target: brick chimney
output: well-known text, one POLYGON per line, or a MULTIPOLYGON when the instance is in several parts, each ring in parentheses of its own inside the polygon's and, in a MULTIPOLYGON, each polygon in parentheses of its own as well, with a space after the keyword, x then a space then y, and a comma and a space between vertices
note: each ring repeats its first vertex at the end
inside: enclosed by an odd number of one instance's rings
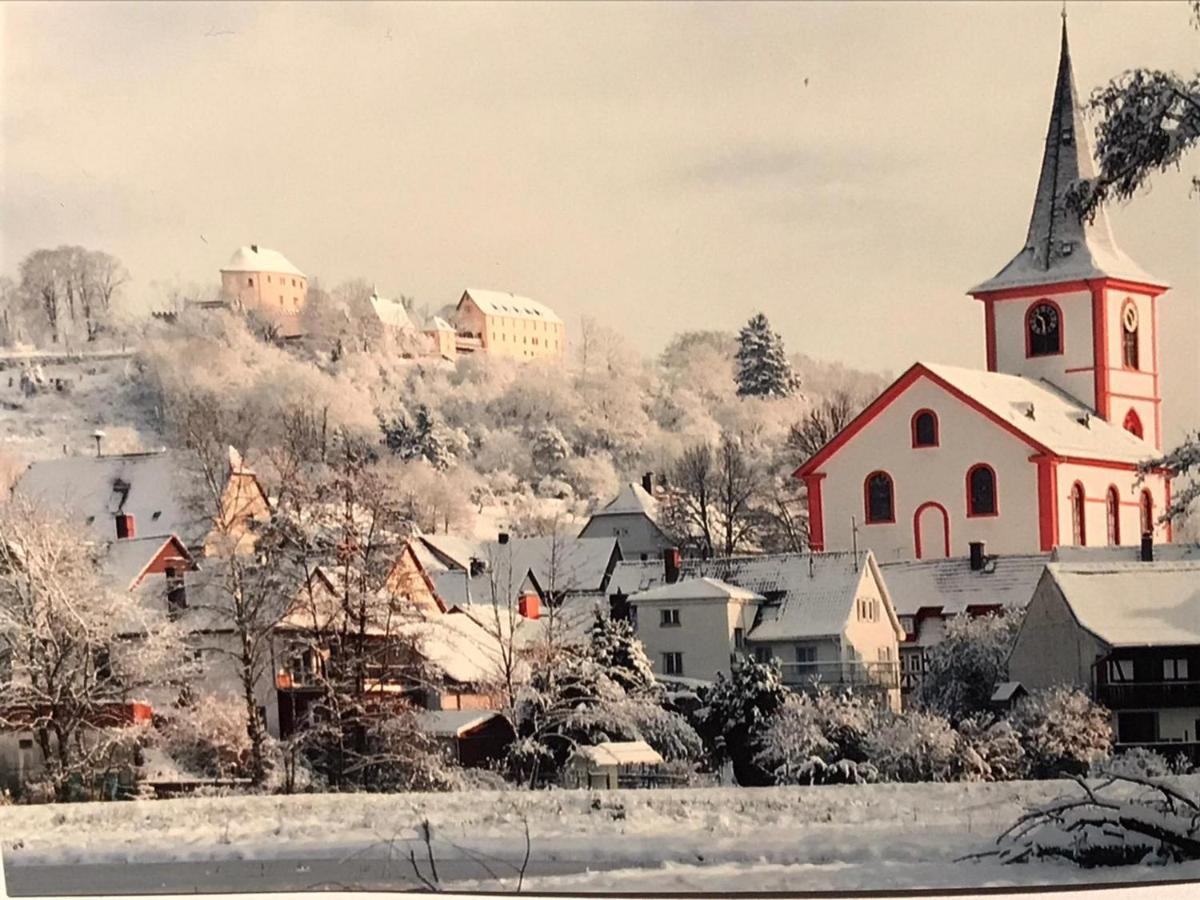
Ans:
POLYGON ((518 611, 520 615, 528 619, 535 620, 540 619, 540 600, 537 594, 531 591, 527 591, 520 595, 518 603, 518 611))
POLYGON ((681 573, 681 552, 677 547, 668 548, 663 551, 664 573, 664 579, 666 584, 672 584, 678 581, 681 573))
POLYGON ((508 532, 499 532, 498 537, 498 543, 501 545, 505 545, 509 544, 510 536, 508 532))
POLYGON ((643 474, 642 479, 642 488, 648 493, 652 495, 653 493, 653 472, 648 472, 643 474))
POLYGON ((985 561, 985 543, 981 541, 969 542, 970 560, 970 571, 982 571, 985 561))

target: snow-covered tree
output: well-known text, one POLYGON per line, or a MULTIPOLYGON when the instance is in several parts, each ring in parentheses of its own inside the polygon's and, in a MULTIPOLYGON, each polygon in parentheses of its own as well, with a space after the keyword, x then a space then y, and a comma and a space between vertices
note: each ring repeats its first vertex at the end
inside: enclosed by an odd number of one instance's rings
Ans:
POLYGON ((1085 774, 1094 761, 1108 757, 1111 752, 1113 735, 1108 711, 1096 704, 1081 690, 1058 686, 1031 693, 1018 702, 1008 717, 1012 726, 1020 735, 1028 759, 1030 775, 1037 778, 1058 777, 1064 774, 1085 774))
POLYGON ((1143 471, 1160 468, 1168 468, 1175 473, 1174 488, 1170 505, 1163 511, 1162 520, 1183 523, 1194 511, 1195 506, 1200 497, 1200 431, 1186 435, 1180 445, 1168 453, 1143 465, 1143 471))
POLYGON ((963 720, 957 724, 963 743, 963 768, 965 777, 986 781, 1003 781, 1025 777, 1028 763, 1021 736, 1007 719, 999 719, 989 714, 980 714, 963 720))
POLYGON ((744 396, 781 397, 790 396, 800 386, 784 350, 782 339, 777 332, 773 331, 765 315, 758 312, 739 332, 736 358, 738 394, 744 396))
POLYGON ((918 701, 926 709, 940 714, 955 722, 988 709, 990 698, 997 684, 1007 678, 1007 659, 1023 617, 1017 610, 981 616, 960 614, 948 622, 944 639, 927 651, 925 671, 918 694, 918 701))
POLYGON ((763 738, 777 712, 784 704, 788 694, 782 683, 778 664, 746 660, 735 666, 729 678, 720 673, 706 694, 702 705, 694 713, 698 732, 704 741, 711 765, 717 770, 727 761, 732 763, 735 779, 744 786, 772 784, 773 777, 757 760, 763 738))
POLYGON ((558 428, 551 424, 546 424, 534 434, 530 447, 533 461, 539 470, 547 473, 556 471, 559 465, 570 456, 571 450, 570 446, 558 428))
POLYGON ((636 636, 631 625, 628 621, 611 617, 598 607, 588 631, 588 649, 591 656, 602 669, 629 694, 646 694, 654 691, 656 687, 652 666, 645 652, 643 644, 636 636))
POLYGON ((388 448, 402 459, 408 460, 423 458, 436 469, 443 470, 449 468, 455 461, 455 438, 447 433, 446 429, 427 405, 421 404, 411 418, 403 410, 387 418, 381 417, 380 424, 388 448))
POLYGON ((756 761, 780 784, 816 784, 873 782, 879 779, 879 772, 869 759, 869 738, 880 723, 880 710, 861 697, 850 693, 833 693, 825 687, 813 693, 790 695, 765 729, 756 761))
POLYGON ((870 733, 866 742, 866 752, 871 763, 878 770, 881 780, 896 782, 943 782, 957 780, 963 775, 963 749, 961 737, 944 717, 933 713, 918 711, 910 711, 903 715, 881 714, 879 724, 870 733))
POLYGON ((170 684, 172 678, 185 676, 183 645, 177 628, 168 620, 165 602, 160 610, 142 606, 137 595, 111 588, 93 544, 74 526, 25 501, 12 500, 0 507, 0 676, 0 728, 31 731, 45 767, 45 779, 56 801, 72 800, 72 783, 89 784, 93 773, 121 761, 116 754, 128 749, 129 731, 121 727, 120 708, 132 700, 146 701, 151 690, 170 684))

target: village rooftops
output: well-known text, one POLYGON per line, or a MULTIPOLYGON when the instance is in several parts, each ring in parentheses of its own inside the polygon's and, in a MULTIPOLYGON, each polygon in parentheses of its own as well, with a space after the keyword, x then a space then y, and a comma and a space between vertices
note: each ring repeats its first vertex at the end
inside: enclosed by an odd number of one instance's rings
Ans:
POLYGON ((969 557, 883 562, 880 566, 898 615, 915 617, 922 609, 935 610, 944 615, 954 615, 977 607, 1023 608, 1028 604, 1049 558, 1048 554, 1013 554, 987 557, 981 570, 972 570, 969 557))
POLYGON ((438 573, 450 569, 472 573, 472 599, 475 599, 475 578, 481 578, 480 584, 488 587, 489 600, 492 583, 505 592, 521 589, 527 574, 532 576, 539 593, 604 592, 610 572, 619 552, 616 538, 589 538, 550 536, 484 541, 445 535, 421 535, 420 540, 428 552, 421 554, 421 561, 440 587, 443 582, 438 573))
POLYGON ((506 292, 474 288, 468 288, 464 293, 462 300, 470 298, 485 315, 528 319, 540 321, 558 322, 562 321, 556 313, 547 306, 529 298, 506 292))
POLYGON ((1044 577, 1053 579, 1079 625, 1111 647, 1200 646, 1200 562, 1109 562, 1105 563, 1050 563, 1044 577))
POLYGON ((672 584, 665 584, 634 595, 630 599, 630 604, 716 600, 727 601, 763 602, 764 598, 755 592, 708 577, 683 579, 672 584))
MULTIPOLYGON (((1141 562, 1141 546, 1101 546, 1091 547, 1069 546, 1059 546, 1052 551, 1050 561, 1073 564, 1078 563, 1141 562)), ((1178 543, 1176 544, 1154 544, 1151 548, 1153 560, 1164 562, 1200 562, 1200 543, 1178 543)))
POLYGON ((416 713, 417 722, 422 731, 436 737, 459 737, 503 714, 494 710, 466 710, 451 709, 447 710, 421 710, 416 713))
POLYGON ((287 274, 302 277, 307 277, 281 253, 258 245, 240 246, 221 272, 263 272, 287 274))

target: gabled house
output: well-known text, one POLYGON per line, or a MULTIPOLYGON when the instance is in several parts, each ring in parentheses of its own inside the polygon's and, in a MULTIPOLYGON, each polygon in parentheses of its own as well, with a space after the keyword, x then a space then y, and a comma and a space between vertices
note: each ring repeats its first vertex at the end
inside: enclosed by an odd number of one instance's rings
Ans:
POLYGON ((610 589, 610 601, 617 615, 624 607, 633 610, 638 636, 649 645, 665 645, 651 661, 660 677, 678 676, 709 680, 741 653, 779 661, 784 682, 795 689, 811 689, 818 685, 868 692, 897 710, 900 705, 898 647, 903 635, 881 570, 872 553, 775 554, 756 556, 681 560, 677 552, 667 551, 662 563, 636 562, 618 564, 610 589), (713 671, 697 670, 692 660, 709 668, 718 660, 722 667, 713 671), (641 613, 642 597, 649 597, 650 618, 641 613))
POLYGON ((1098 703, 1113 711, 1117 747, 1147 746, 1169 757, 1185 752, 1194 763, 1200 761, 1200 562, 1050 562, 1037 586, 1009 659, 1009 679, 1030 690, 1066 683, 1088 691, 1098 703))
POLYGON ((659 504, 653 493, 653 476, 647 472, 640 484, 633 482, 623 485, 617 495, 608 504, 594 512, 579 534, 579 538, 615 538, 620 546, 622 559, 659 559, 664 551, 677 544, 658 523, 659 504))
POLYGON ((565 325, 559 316, 546 305, 529 298, 502 291, 467 288, 461 297, 455 312, 457 331, 457 353, 482 352, 524 361, 535 359, 560 359, 565 355, 566 345, 565 325))

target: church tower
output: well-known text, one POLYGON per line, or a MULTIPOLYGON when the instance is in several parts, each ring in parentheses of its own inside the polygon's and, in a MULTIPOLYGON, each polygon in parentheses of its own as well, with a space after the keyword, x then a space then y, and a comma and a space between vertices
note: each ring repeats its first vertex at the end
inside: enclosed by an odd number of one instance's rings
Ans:
POLYGON ((1039 178, 1025 245, 995 276, 968 291, 984 304, 987 370, 1042 379, 1091 407, 1099 416, 1161 448, 1161 403, 1156 300, 1169 286, 1144 271, 1116 245, 1105 209, 1099 208, 1091 221, 1081 221, 1066 199, 1072 183, 1096 176, 1090 143, 1076 93, 1064 17, 1057 78, 1039 178))

